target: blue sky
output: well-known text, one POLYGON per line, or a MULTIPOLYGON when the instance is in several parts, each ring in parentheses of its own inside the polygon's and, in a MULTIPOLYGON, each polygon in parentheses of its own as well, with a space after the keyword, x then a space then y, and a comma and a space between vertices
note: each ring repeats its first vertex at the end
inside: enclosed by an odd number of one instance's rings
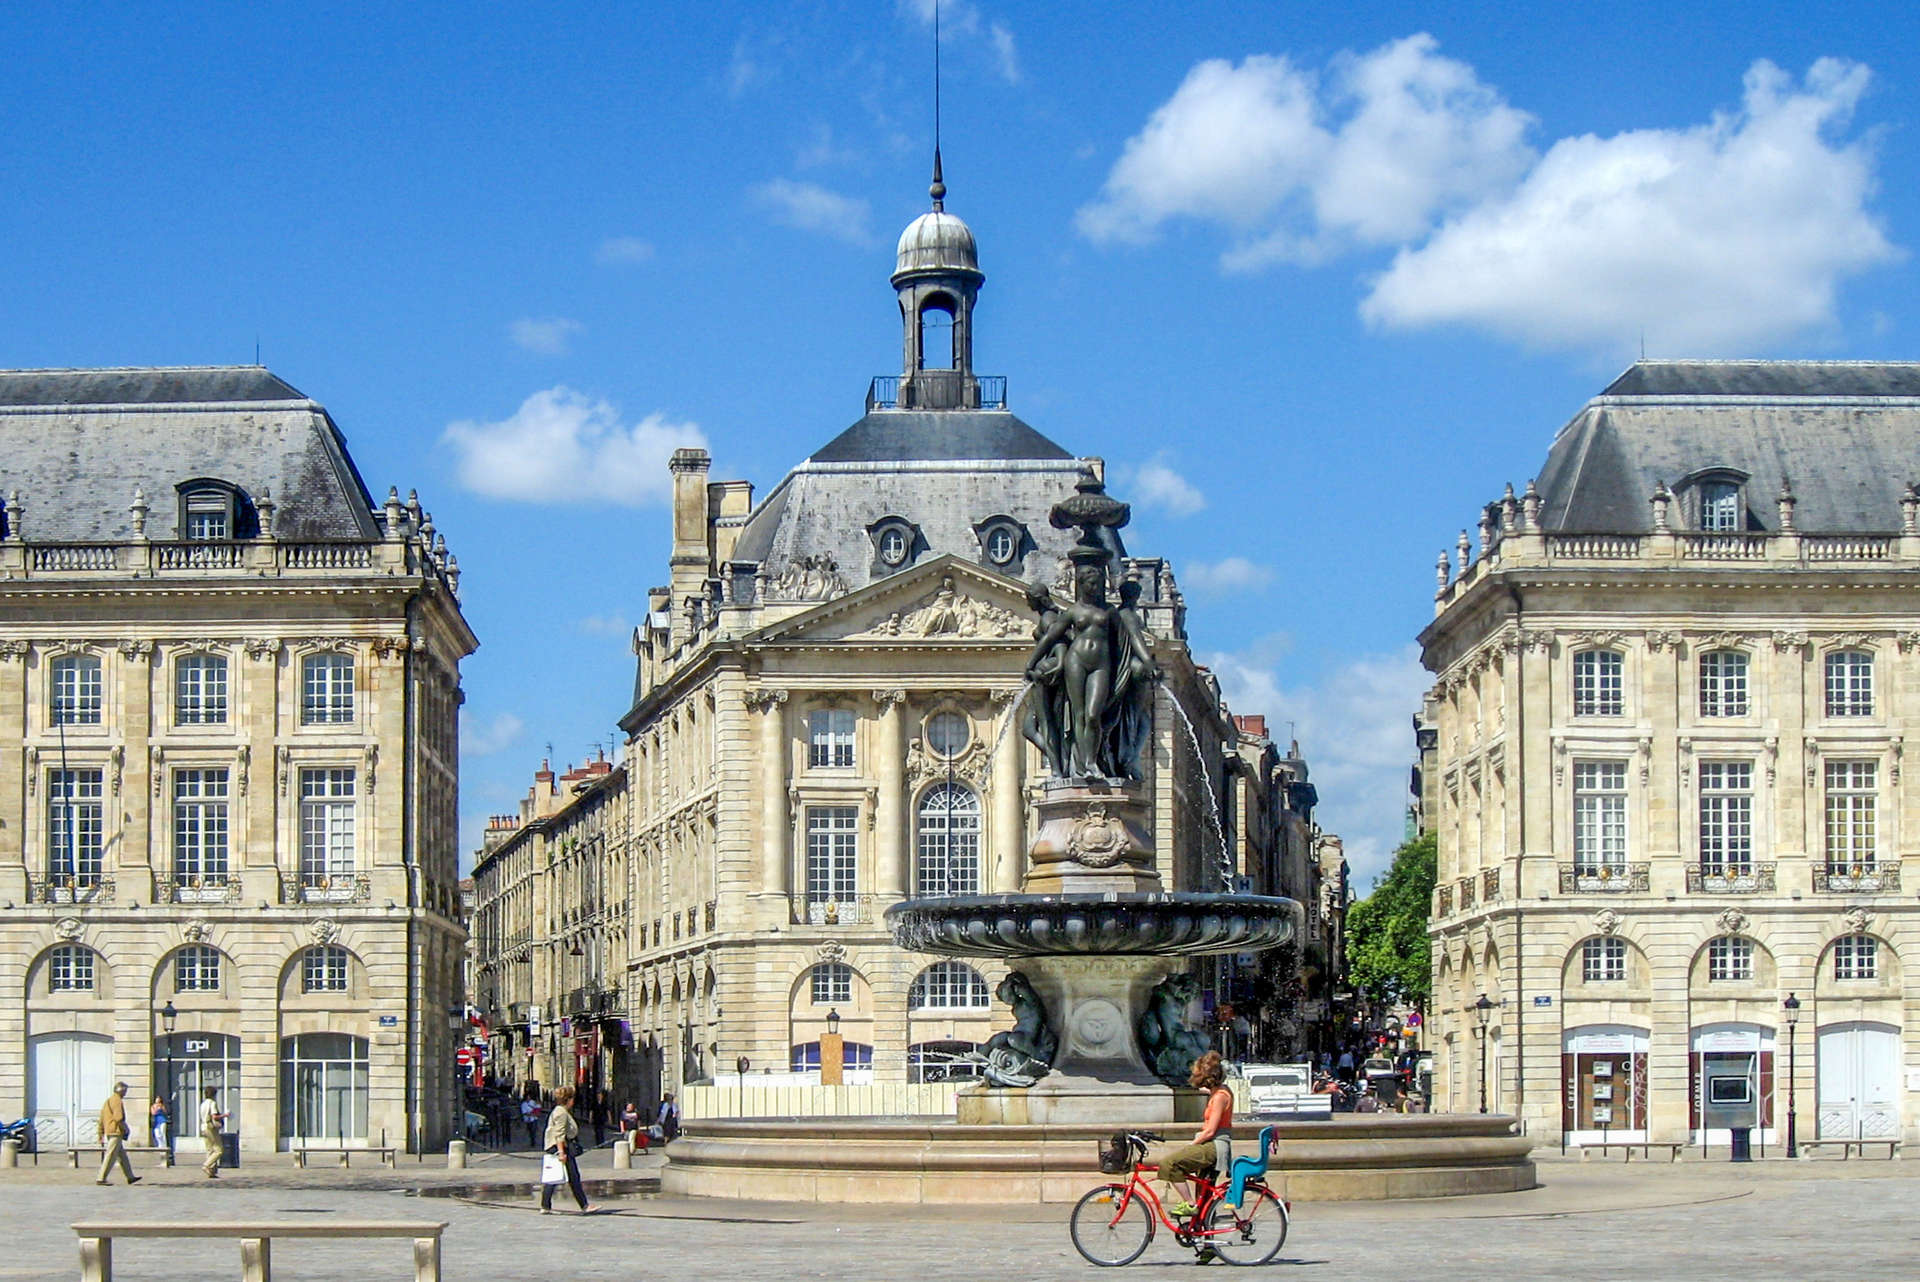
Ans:
MULTIPOLYGON (((1747 5, 1245 7, 957 1, 944 9, 948 204, 975 227, 988 280, 978 312, 977 366, 1009 377, 1012 409, 1072 450, 1106 455, 1138 513, 1130 547, 1174 558, 1189 589, 1194 644, 1222 673, 1237 709, 1296 724, 1332 829, 1347 834, 1364 885, 1398 836, 1420 675, 1410 641, 1429 617, 1434 556, 1507 479, 1524 485, 1559 426, 1633 356, 1914 357, 1917 21, 1899 6, 1747 5)), ((548 745, 561 766, 610 738, 632 690, 627 631, 666 566, 665 453, 695 441, 761 489, 858 416, 869 376, 896 371, 899 338, 888 277, 894 234, 924 207, 931 122, 927 9, 878 1, 804 6, 121 6, 0 8, 0 363, 16 367, 249 362, 254 355, 332 410, 372 488, 417 487, 460 559, 481 651, 468 663, 463 818, 469 849, 487 812, 510 809, 548 745)))

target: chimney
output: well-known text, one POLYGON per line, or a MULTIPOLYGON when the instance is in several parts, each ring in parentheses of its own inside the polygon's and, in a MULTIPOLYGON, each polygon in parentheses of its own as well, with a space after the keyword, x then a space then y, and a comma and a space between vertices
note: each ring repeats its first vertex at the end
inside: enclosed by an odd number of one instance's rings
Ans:
POLYGON ((668 615, 675 645, 684 639, 689 628, 683 610, 688 597, 705 595, 705 582, 713 572, 710 538, 710 515, 707 479, 711 458, 703 448, 677 448, 670 461, 673 492, 673 537, 670 561, 670 597, 668 615))

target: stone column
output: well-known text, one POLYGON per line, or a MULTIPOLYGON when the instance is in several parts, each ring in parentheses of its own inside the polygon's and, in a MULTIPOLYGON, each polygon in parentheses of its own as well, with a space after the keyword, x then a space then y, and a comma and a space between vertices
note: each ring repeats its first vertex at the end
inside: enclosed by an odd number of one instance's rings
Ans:
MULTIPOLYGON (((1024 779, 1025 740, 1010 734, 1001 743, 991 763, 992 819, 991 875, 988 888, 991 893, 1019 893, 1025 872, 1024 779)), ((993 703, 1000 713, 993 722, 993 733, 998 736, 1002 717, 1019 715, 1013 704, 1019 691, 995 691, 993 703)))
POLYGON ((764 689, 750 692, 746 698, 749 707, 761 711, 760 757, 762 804, 762 851, 759 895, 789 897, 792 891, 788 790, 789 746, 785 729, 784 706, 789 697, 786 690, 764 689))
POLYGON ((906 751, 903 706, 906 693, 901 689, 875 690, 872 696, 879 708, 878 733, 876 737, 875 755, 878 786, 875 807, 876 858, 874 890, 884 906, 908 897, 909 863, 906 834, 907 788, 904 773, 906 751))

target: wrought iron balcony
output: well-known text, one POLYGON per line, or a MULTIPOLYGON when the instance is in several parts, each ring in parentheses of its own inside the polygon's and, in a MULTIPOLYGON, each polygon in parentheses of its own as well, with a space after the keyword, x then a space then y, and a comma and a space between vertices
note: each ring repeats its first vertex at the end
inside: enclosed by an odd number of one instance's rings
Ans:
POLYGON ((163 903, 219 903, 238 902, 241 890, 240 879, 224 874, 185 877, 163 876, 157 879, 157 900, 163 903))
POLYGON ((901 405, 902 375, 884 375, 872 379, 865 405, 869 412, 879 409, 966 409, 1005 410, 1007 406, 1007 381, 1005 376, 979 376, 970 378, 957 370, 922 370, 913 375, 915 394, 908 399, 913 403, 901 405))
POLYGON ((1450 916, 1453 911, 1453 888, 1449 885, 1443 885, 1436 888, 1436 901, 1435 916, 1440 917, 1450 916))
POLYGON ((1813 890, 1817 893, 1870 893, 1897 892, 1900 888, 1900 860, 1855 864, 1827 863, 1813 868, 1813 890))
POLYGON ((1500 895, 1500 868, 1487 868, 1482 871, 1481 897, 1484 902, 1491 902, 1497 900, 1500 895))
POLYGON ((1688 893, 1725 894, 1771 893, 1776 890, 1776 864, 1757 862, 1689 866, 1686 871, 1688 893))
POLYGON ((1469 876, 1461 879, 1458 884, 1458 892, 1461 910, 1465 912, 1474 909, 1476 902, 1476 883, 1474 877, 1469 876))
POLYGON ((28 873, 28 902, 43 904, 100 904, 113 902, 115 889, 114 879, 91 874, 50 876, 28 873))
POLYGON ((1648 863, 1598 864, 1574 864, 1559 864, 1559 885, 1561 893, 1646 893, 1649 888, 1649 867, 1648 863))

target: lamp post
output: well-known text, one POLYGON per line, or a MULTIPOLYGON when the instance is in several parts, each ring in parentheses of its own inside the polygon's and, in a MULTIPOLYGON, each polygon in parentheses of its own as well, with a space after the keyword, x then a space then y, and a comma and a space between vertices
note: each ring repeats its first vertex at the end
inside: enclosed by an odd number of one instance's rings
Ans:
POLYGON ((1487 1027, 1493 1004, 1483 992, 1472 1007, 1477 1017, 1477 1030, 1479 1041, 1479 1067, 1480 1089, 1479 1111, 1482 1115, 1488 1112, 1487 1095, 1487 1027))
POLYGON ((175 1096, 175 1084, 173 1062, 173 1035, 179 1013, 169 998, 158 1013, 162 1023, 166 1047, 167 1092, 166 1099, 168 1120, 164 1160, 165 1165, 172 1166, 174 1161, 173 1137, 177 1129, 176 1115, 178 1108, 175 1096))
POLYGON ((737 1080, 737 1116, 744 1116, 744 1077, 750 1066, 750 1059, 745 1055, 739 1055, 736 1060, 737 1080))
POLYGON ((841 1085, 844 1080, 844 1044, 839 1030, 841 1018, 836 1008, 830 1008, 825 1020, 827 1030, 820 1040, 820 1061, 821 1083, 824 1087, 841 1085))
POLYGON ((1796 1107, 1797 1049, 1797 1023, 1801 1004, 1794 993, 1790 993, 1782 1004, 1789 1035, 1789 1065, 1786 1146, 1788 1158, 1797 1158, 1796 1107))

